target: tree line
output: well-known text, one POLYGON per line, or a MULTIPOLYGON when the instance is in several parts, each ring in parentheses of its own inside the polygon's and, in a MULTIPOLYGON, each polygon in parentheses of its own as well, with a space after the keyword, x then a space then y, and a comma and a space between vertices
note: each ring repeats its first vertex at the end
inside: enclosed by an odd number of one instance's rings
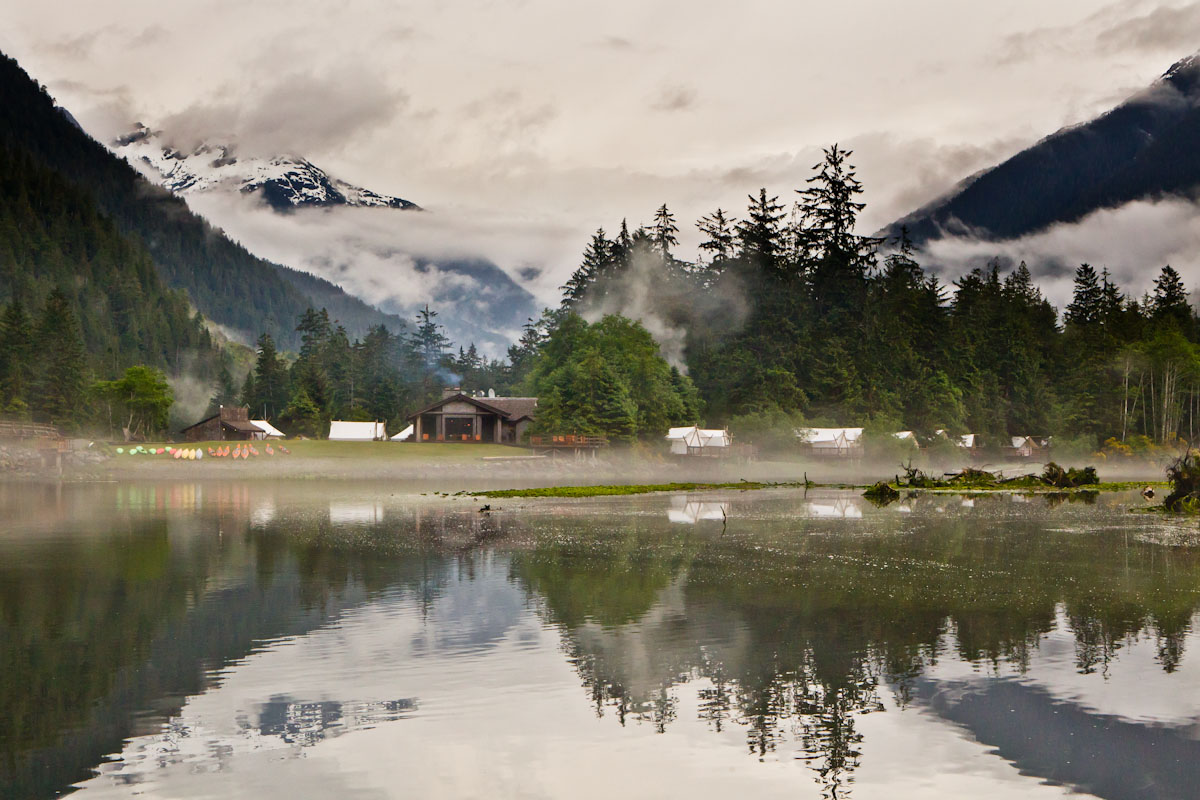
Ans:
POLYGON ((443 326, 437 320, 438 313, 425 305, 407 334, 395 334, 382 324, 371 326, 363 337, 351 340, 344 326, 330 316, 327 310, 309 308, 296 322, 301 346, 293 358, 281 353, 270 333, 263 333, 257 341, 255 364, 246 376, 239 391, 230 383, 218 387, 212 405, 238 402, 247 405, 256 418, 270 419, 291 435, 323 436, 331 419, 358 421, 386 421, 394 431, 403 427, 410 412, 440 396, 443 387, 451 384, 467 392, 495 391, 505 394, 514 383, 510 364, 480 354, 474 344, 455 352, 443 326))
POLYGON ((658 324, 684 332, 683 360, 708 422, 748 430, 779 429, 799 421, 865 425, 896 430, 971 432, 988 435, 1049 434, 1079 438, 1097 446, 1104 441, 1193 439, 1200 431, 1200 327, 1179 273, 1163 266, 1149 294, 1139 298, 1118 287, 1108 272, 1083 263, 1076 271, 1073 298, 1061 316, 1045 297, 1024 262, 1004 269, 999 260, 974 268, 948 286, 922 267, 906 234, 889 242, 856 233, 863 188, 846 151, 833 145, 789 205, 763 189, 752 196, 741 220, 720 207, 695 223, 703 236, 698 257, 688 262, 675 255, 679 229, 667 206, 659 207, 651 224, 631 230, 623 220, 612 238, 600 228, 586 246, 581 263, 564 285, 561 308, 547 315, 547 325, 578 312, 591 317, 622 306, 650 309, 658 324))

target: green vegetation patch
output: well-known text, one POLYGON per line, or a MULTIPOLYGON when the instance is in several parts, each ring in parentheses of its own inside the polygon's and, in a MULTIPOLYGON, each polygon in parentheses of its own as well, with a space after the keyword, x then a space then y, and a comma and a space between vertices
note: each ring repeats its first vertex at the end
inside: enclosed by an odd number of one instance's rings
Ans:
POLYGON ((494 499, 515 498, 557 497, 562 498, 631 495, 635 495, 662 492, 690 492, 720 490, 757 490, 773 488, 804 488, 803 482, 771 483, 742 481, 734 483, 684 483, 548 487, 470 492, 471 496, 484 497, 494 499))

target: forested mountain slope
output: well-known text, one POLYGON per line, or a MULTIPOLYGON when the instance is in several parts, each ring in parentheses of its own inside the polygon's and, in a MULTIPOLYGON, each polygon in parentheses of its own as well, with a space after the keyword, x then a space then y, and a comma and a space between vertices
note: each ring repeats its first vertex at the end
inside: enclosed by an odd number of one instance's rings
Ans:
MULTIPOLYGON (((208 318, 251 340, 266 331, 289 350, 299 344, 294 321, 310 306, 327 307, 352 335, 364 333, 371 325, 383 323, 398 333, 406 324, 397 316, 385 314, 342 291, 337 285, 259 259, 193 214, 182 200, 149 183, 135 169, 83 132, 11 58, 0 55, 0 147, 9 153, 9 163, 14 159, 52 171, 92 200, 102 215, 111 219, 117 232, 135 237, 169 287, 185 289, 196 307, 208 318)), ((0 286, 4 300, 11 292, 11 286, 0 286)))
POLYGON ((986 239, 1009 239, 1040 231, 1056 223, 1077 221, 1095 210, 1117 207, 1134 200, 1167 196, 1189 196, 1200 187, 1200 150, 1194 144, 1200 140, 1200 53, 1179 62, 1151 86, 1109 112, 1089 122, 1061 130, 997 166, 966 181, 948 195, 894 223, 885 233, 890 236, 898 235, 901 225, 907 226, 910 239, 917 244, 949 234, 964 234, 986 239))

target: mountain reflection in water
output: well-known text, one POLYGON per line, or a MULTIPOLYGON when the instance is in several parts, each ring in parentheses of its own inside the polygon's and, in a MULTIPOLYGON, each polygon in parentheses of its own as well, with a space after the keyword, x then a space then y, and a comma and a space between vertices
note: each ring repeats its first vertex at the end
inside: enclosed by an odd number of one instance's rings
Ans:
POLYGON ((1200 781, 1200 675, 1192 626, 1200 599, 1200 553, 1193 530, 1124 511, 1137 496, 1091 498, 1091 504, 1044 498, 921 496, 876 509, 851 492, 769 492, 520 502, 483 514, 471 500, 393 496, 393 487, 312 484, 298 487, 212 483, 0 488, 0 798, 50 797, 77 788, 86 796, 481 796, 815 796, 835 797, 1030 796, 1072 790, 1106 798, 1185 798, 1200 781))

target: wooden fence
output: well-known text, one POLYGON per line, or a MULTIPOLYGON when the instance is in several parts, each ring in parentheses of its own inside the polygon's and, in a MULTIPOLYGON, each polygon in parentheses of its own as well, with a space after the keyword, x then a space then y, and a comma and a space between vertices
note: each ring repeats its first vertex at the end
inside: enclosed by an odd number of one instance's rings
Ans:
POLYGON ((606 447, 610 444, 607 437, 571 434, 564 435, 547 435, 531 436, 530 445, 536 448, 557 448, 590 449, 606 447))

